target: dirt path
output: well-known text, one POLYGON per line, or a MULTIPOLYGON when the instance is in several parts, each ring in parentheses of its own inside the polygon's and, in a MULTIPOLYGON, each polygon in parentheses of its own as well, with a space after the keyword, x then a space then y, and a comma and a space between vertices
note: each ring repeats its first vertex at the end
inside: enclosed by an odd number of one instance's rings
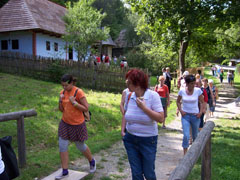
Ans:
MULTIPOLYGON (((120 180, 131 180, 131 173, 127 158, 126 152, 122 142, 117 142, 119 143, 114 144, 111 148, 105 151, 102 151, 93 155, 97 161, 97 170, 92 178, 88 178, 94 180, 99 180, 104 177, 107 177, 113 180, 117 179, 120 180)), ((172 132, 168 130, 160 130, 158 141, 158 150, 156 156, 156 174, 159 179, 167 179, 171 172, 179 161, 182 156, 182 150, 181 145, 182 135, 176 132, 172 132)), ((69 168, 82 171, 88 171, 89 167, 85 159, 82 158, 74 162, 69 168)))
MULTIPOLYGON (((180 160, 183 156, 182 148, 181 145, 182 141, 181 126, 180 117, 177 117, 172 123, 167 125, 167 130, 159 129, 158 148, 155 165, 156 165, 156 174, 158 180, 167 180, 172 171, 177 165, 180 160)), ((92 175, 88 176, 83 179, 88 180, 131 180, 131 173, 127 158, 126 152, 123 145, 122 141, 115 144, 107 150, 102 151, 98 153, 94 154, 94 156, 97 162, 97 171, 92 175)), ((232 96, 235 92, 234 88, 230 87, 227 83, 223 83, 223 87, 220 93, 220 97, 217 103, 216 110, 214 115, 215 117, 209 119, 214 121, 215 120, 222 117, 227 118, 233 118, 237 116, 239 117, 239 110, 240 108, 235 106, 234 99, 232 96)), ((70 169, 87 172, 89 167, 86 159, 82 158, 70 163, 70 169)))

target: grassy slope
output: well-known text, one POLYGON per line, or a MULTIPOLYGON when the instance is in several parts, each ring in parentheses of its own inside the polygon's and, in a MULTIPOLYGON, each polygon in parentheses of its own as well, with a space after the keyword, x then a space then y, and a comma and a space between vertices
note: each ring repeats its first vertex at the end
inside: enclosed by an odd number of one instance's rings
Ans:
MULTIPOLYGON (((34 80, 29 78, 0 73, 0 77, 2 84, 0 87, 1 96, 0 97, 0 113, 5 113, 30 109, 35 109, 38 113, 37 117, 25 118, 25 130, 27 154, 27 167, 21 170, 21 177, 17 179, 26 180, 47 175, 60 166, 60 161, 58 152, 57 133, 58 124, 62 114, 58 110, 58 95, 62 87, 58 84, 47 82, 34 80)), ((116 94, 100 92, 96 92, 84 89, 89 103, 92 114, 92 120, 88 125, 89 139, 87 143, 90 147, 93 153, 111 146, 113 142, 121 139, 120 134, 120 124, 121 116, 119 110, 120 94, 116 94)), ((0 136, 2 137, 8 135, 13 136, 13 146, 17 155, 17 136, 16 121, 0 122, 0 136)), ((70 147, 70 160, 76 159, 80 154, 72 144, 70 147)))
MULTIPOLYGON (((215 121, 216 126, 214 129, 212 137, 212 180, 236 180, 240 178, 239 171, 240 153, 239 148, 240 150, 240 122, 239 118, 237 119, 219 119, 215 121)), ((195 180, 200 180, 201 168, 201 164, 200 159, 194 167, 188 179, 195 180)), ((240 93, 240 75, 236 75, 235 80, 235 86, 240 93)), ((211 76, 205 75, 206 77, 214 79, 218 86, 219 80, 211 76)), ((221 92, 221 87, 220 90, 221 92)))
MULTIPOLYGON (((26 180, 45 176, 60 167, 60 160, 58 151, 57 130, 61 114, 58 110, 58 94, 62 88, 60 84, 56 84, 49 82, 40 81, 24 77, 0 73, 0 77, 2 84, 0 87, 1 94, 0 99, 0 113, 5 113, 30 109, 35 109, 38 113, 37 117, 25 118, 25 130, 27 154, 27 166, 21 170, 21 177, 16 178, 20 180, 26 180)), ((121 139, 120 134, 120 125, 121 117, 119 107, 121 95, 104 92, 96 92, 91 90, 83 89, 86 94, 92 114, 92 119, 88 126, 89 139, 87 142, 93 153, 109 147, 115 142, 121 139)), ((0 137, 8 135, 13 136, 13 146, 17 155, 17 137, 16 120, 5 122, 0 123, 0 137)), ((165 123, 168 123, 175 119, 176 105, 175 100, 168 110, 168 117, 165 123)), ((74 143, 69 147, 70 153, 70 160, 74 160, 80 156, 80 152, 76 149, 74 143)))

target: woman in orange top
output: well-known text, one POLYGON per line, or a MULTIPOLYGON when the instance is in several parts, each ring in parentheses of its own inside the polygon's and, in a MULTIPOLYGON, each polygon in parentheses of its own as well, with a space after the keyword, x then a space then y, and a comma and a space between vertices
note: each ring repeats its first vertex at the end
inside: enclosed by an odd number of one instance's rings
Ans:
POLYGON ((96 168, 96 163, 94 159, 88 146, 84 143, 88 138, 87 130, 84 118, 83 112, 88 111, 88 104, 87 100, 83 91, 75 86, 74 85, 74 81, 73 76, 69 75, 63 75, 61 79, 61 83, 63 87, 63 89, 60 94, 59 101, 59 109, 62 113, 62 119, 59 125, 58 133, 59 139, 59 149, 60 153, 61 163, 63 169, 61 174, 55 177, 56 180, 62 179, 68 176, 68 147, 69 141, 75 142, 77 147, 83 154, 88 160, 90 165, 90 173, 95 172, 96 168))
POLYGON ((164 111, 164 117, 162 129, 163 128, 165 129, 166 128, 165 123, 165 119, 167 116, 167 107, 170 106, 170 100, 168 86, 164 84, 165 78, 164 76, 160 76, 159 79, 159 84, 155 86, 155 90, 159 95, 161 99, 162 104, 164 111))

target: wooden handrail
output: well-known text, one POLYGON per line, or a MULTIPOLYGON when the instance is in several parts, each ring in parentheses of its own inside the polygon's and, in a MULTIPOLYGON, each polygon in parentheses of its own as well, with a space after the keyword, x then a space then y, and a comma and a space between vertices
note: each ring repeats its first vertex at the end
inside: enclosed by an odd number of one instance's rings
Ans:
POLYGON ((24 122, 24 117, 29 117, 38 115, 37 114, 37 112, 35 110, 31 109, 32 110, 27 110, 23 111, 0 114, 0 122, 8 121, 13 120, 17 120, 17 130, 18 148, 18 153, 19 165, 20 167, 24 167, 26 164, 26 154, 25 139, 24 122))
POLYGON ((174 169, 169 178, 169 180, 185 180, 190 173, 193 167, 197 161, 200 155, 202 154, 203 158, 202 167, 202 175, 201 173, 202 179, 206 180, 211 179, 211 133, 215 125, 213 121, 208 121, 204 126, 204 127, 198 135, 191 147, 183 158, 175 169, 174 169))
POLYGON ((12 120, 16 120, 20 118, 21 116, 26 117, 36 116, 37 114, 37 112, 35 110, 31 109, 29 110, 21 111, 8 113, 2 114, 0 114, 0 122, 12 120))

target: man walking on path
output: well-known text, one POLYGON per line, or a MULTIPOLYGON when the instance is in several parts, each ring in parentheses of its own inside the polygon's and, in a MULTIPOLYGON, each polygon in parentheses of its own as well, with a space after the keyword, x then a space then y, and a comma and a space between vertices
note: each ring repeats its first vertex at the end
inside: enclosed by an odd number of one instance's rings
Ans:
POLYGON ((167 72, 163 73, 164 78, 165 76, 165 80, 164 85, 165 83, 168 87, 169 93, 170 95, 171 89, 171 82, 172 78, 170 74, 170 68, 168 67, 167 66, 166 71, 167 72))

